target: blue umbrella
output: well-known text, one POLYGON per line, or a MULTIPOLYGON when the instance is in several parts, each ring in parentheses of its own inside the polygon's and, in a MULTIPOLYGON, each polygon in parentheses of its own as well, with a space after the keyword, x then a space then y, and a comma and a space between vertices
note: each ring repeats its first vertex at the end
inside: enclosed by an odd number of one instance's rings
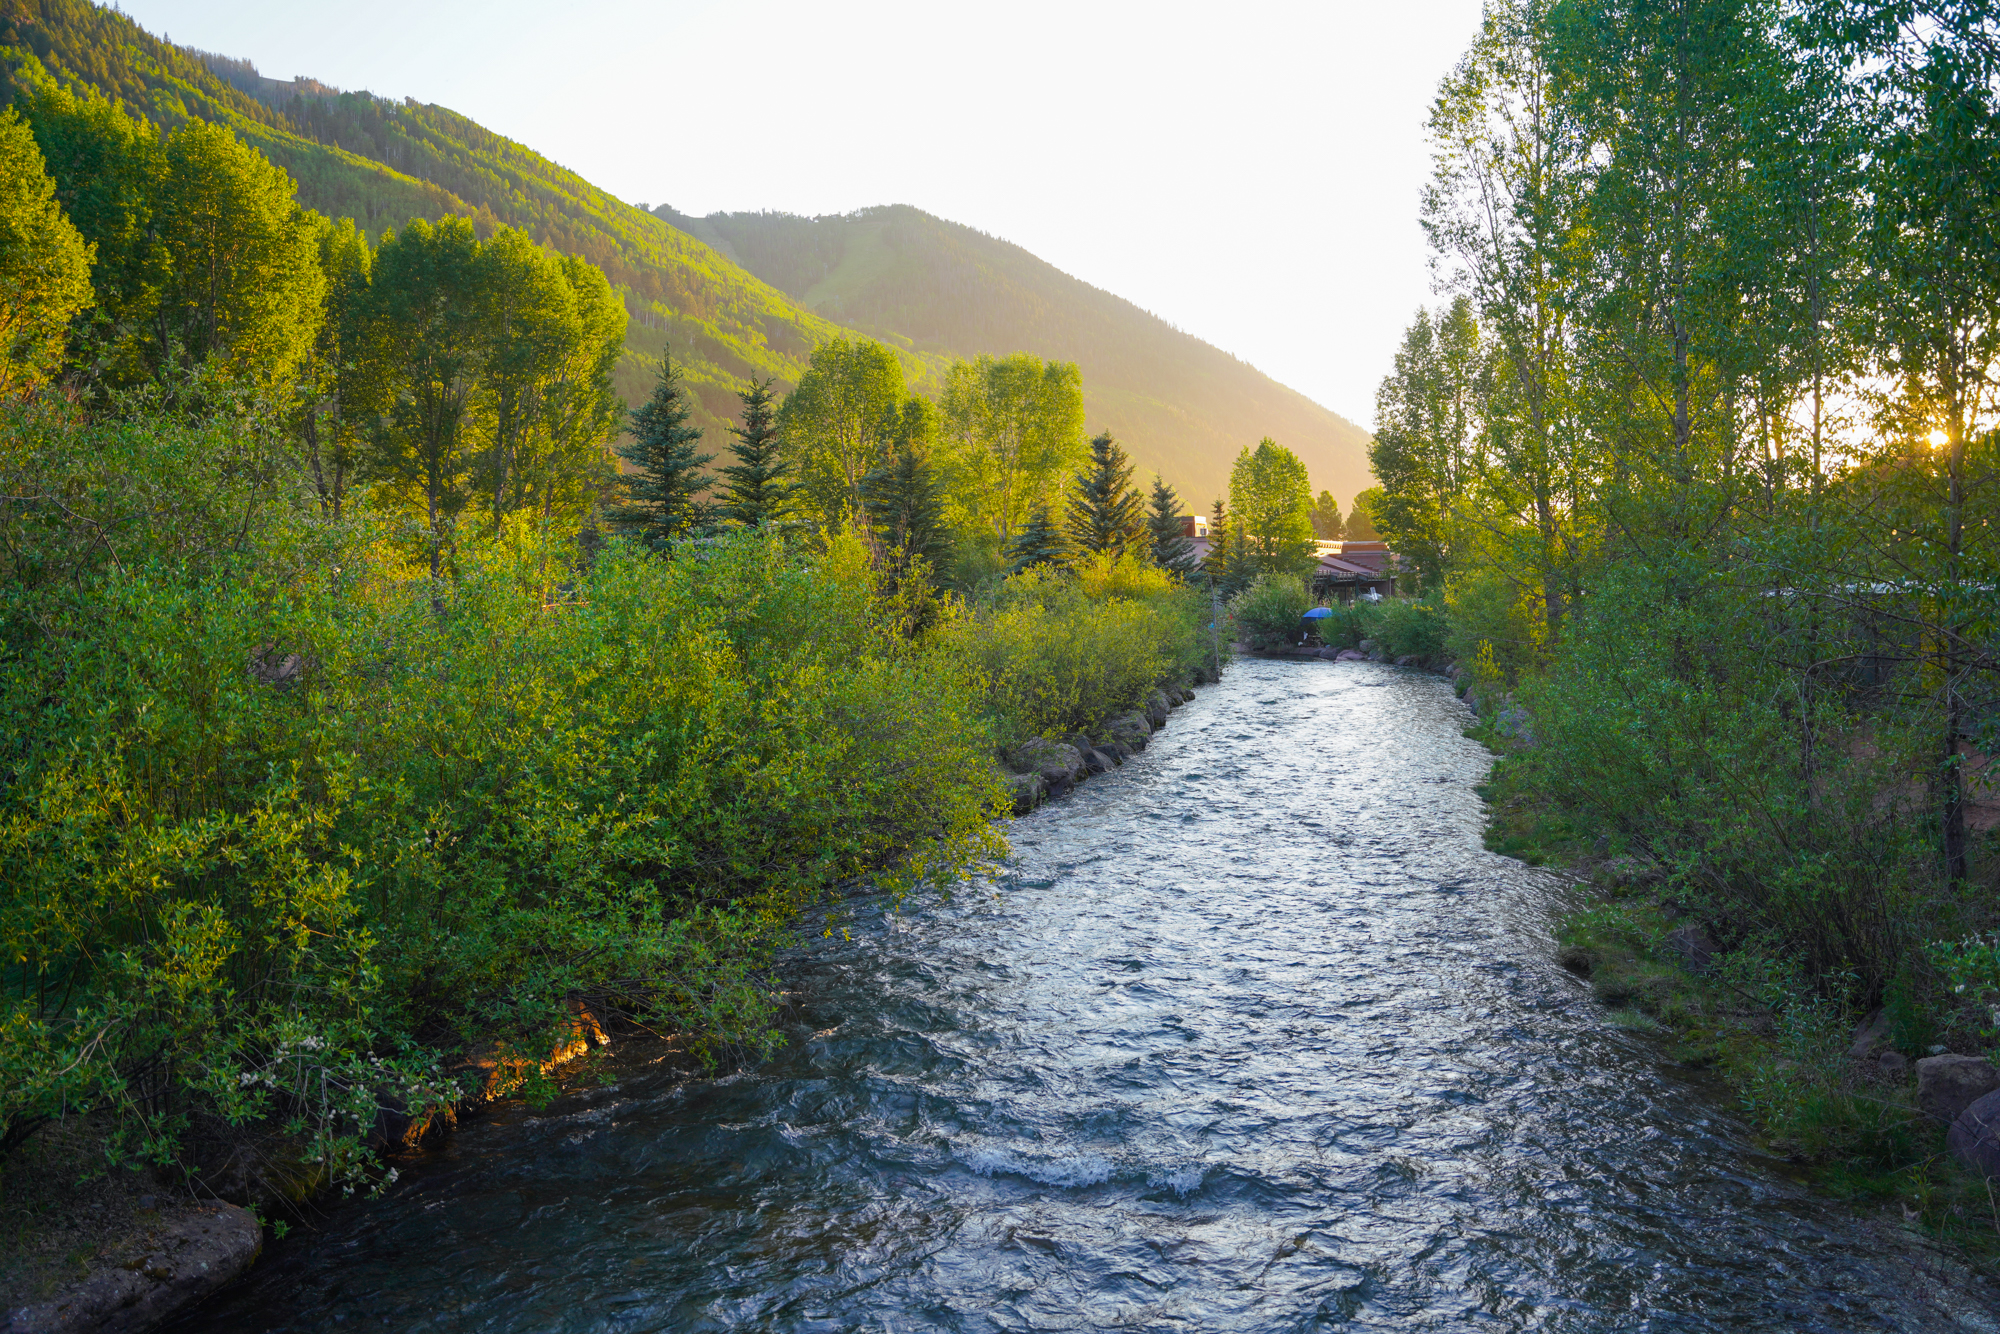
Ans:
POLYGON ((1322 619, 1330 617, 1333 613, 1329 607, 1315 607, 1303 613, 1303 619, 1322 619))

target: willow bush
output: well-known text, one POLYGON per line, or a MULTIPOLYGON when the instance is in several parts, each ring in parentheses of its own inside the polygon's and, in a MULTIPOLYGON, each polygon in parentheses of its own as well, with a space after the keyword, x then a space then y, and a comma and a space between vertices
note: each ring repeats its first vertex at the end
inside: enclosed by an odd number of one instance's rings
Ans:
POLYGON ((254 414, 187 422, 156 411, 89 423, 58 407, 23 407, 0 428, 0 708, 24 722, 1 743, 0 850, 11 890, 0 904, 6 963, 0 1046, 0 1135, 15 1143, 49 1119, 96 1110, 122 1127, 114 1152, 169 1160, 192 1128, 280 1123, 337 1173, 359 1171, 359 1134, 384 1096, 421 1107, 457 1096, 440 1063, 450 1051, 487 1040, 542 1051, 574 1001, 589 999, 683 1032, 699 1051, 767 1044, 776 1007, 765 962, 802 905, 860 875, 901 886, 950 879, 998 854, 991 698, 964 654, 906 640, 878 601, 865 550, 804 549, 755 531, 683 548, 665 561, 614 542, 593 560, 522 520, 453 547, 446 581, 424 579, 397 538, 368 513, 328 522, 254 414))

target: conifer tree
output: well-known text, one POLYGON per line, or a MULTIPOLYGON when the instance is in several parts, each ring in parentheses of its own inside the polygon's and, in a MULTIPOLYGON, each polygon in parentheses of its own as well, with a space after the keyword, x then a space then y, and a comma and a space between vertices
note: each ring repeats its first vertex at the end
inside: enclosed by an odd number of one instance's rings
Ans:
POLYGON ((1107 431, 1090 440, 1091 462, 1074 485, 1065 528, 1072 545, 1080 552, 1117 558, 1130 546, 1137 545, 1145 529, 1144 500, 1132 485, 1132 465, 1123 449, 1107 431))
POLYGON ((899 585, 919 563, 933 573, 951 557, 951 541, 944 515, 944 486, 930 460, 928 444, 934 433, 934 410, 928 399, 914 398, 905 401, 891 457, 862 480, 861 492, 869 522, 885 546, 890 573, 899 585))
POLYGON ((1157 473, 1151 495, 1151 511, 1145 523, 1150 541, 1150 558, 1155 565, 1182 578, 1193 576, 1197 568, 1191 540, 1183 532, 1179 498, 1173 489, 1157 473))
POLYGON ((1224 501, 1219 496, 1214 503, 1209 525, 1209 547, 1201 562, 1202 572, 1210 581, 1226 590, 1230 588, 1232 575, 1229 544, 1228 517, 1224 501))
POLYGON ((715 456, 696 452, 702 431, 687 424, 691 411, 684 382, 669 353, 663 352, 659 379, 649 400, 630 414, 631 441, 619 447, 619 455, 636 470, 623 480, 627 502, 611 512, 612 523, 655 549, 698 530, 708 522, 708 507, 698 498, 705 481, 701 470, 715 456))
POLYGON ((728 487, 725 495, 716 516, 727 523, 750 527, 779 522, 790 513, 791 486, 781 452, 781 438, 770 378, 760 382, 753 378, 739 394, 742 405, 742 425, 728 428, 736 441, 730 446, 737 462, 720 470, 728 487))
POLYGON ((1068 569, 1073 554, 1061 528, 1053 519, 1047 505, 1037 505, 1032 512, 1028 523, 1021 528, 1007 549, 1010 574, 1017 574, 1035 566, 1068 569))

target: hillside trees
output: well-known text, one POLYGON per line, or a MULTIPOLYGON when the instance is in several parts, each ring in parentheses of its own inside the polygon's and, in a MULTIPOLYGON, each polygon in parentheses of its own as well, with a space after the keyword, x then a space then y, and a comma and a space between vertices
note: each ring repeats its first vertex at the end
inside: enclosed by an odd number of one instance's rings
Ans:
POLYGON ((29 126, 10 110, 0 114, 0 398, 12 398, 44 384, 60 364, 72 318, 91 303, 90 248, 62 211, 29 126))
POLYGON ((1337 501, 1330 491, 1322 489, 1316 498, 1313 506, 1312 519, 1316 537, 1324 541, 1340 540, 1344 532, 1342 515, 1337 501))

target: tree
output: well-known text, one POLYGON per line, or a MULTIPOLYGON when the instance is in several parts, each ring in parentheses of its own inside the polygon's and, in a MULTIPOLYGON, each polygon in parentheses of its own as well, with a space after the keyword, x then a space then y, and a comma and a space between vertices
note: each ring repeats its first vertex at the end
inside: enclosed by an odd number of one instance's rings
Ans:
POLYGON ((1368 451, 1372 470, 1381 481, 1381 499, 1370 508, 1369 519, 1413 568, 1424 588, 1441 588, 1468 522, 1466 507, 1474 484, 1484 471, 1482 374, 1483 350, 1471 300, 1463 295, 1435 319, 1421 309, 1378 392, 1376 429, 1368 451))
POLYGON ((166 272, 152 320, 154 366, 163 367, 179 355, 192 364, 213 363, 271 384, 285 379, 313 345, 325 294, 316 226, 294 203, 292 178, 226 128, 194 119, 166 139, 158 200, 152 213, 166 272))
POLYGON ((1037 505, 1006 550, 1010 575, 1038 566, 1060 569, 1068 569, 1074 555, 1060 525, 1055 522, 1047 505, 1037 505))
POLYGON ((154 310, 165 275, 165 259, 154 228, 154 209, 163 167, 160 137, 152 125, 90 89, 78 95, 52 83, 39 84, 21 103, 56 186, 55 198, 92 251, 90 276, 96 303, 74 326, 71 357, 91 373, 118 383, 130 383, 144 377, 145 326, 154 310))
POLYGON ((1375 513, 1382 496, 1382 487, 1371 487, 1359 492, 1352 503, 1345 524, 1347 540, 1356 541, 1378 541, 1382 539, 1374 518, 1375 513))
POLYGON ((863 495, 872 530, 882 544, 886 569, 898 589, 917 575, 928 588, 935 572, 949 560, 952 543, 945 521, 942 485, 929 459, 935 435, 935 409, 929 400, 913 396, 904 403, 890 457, 863 482, 863 495))
POLYGON ((545 524, 559 512, 567 519, 581 519, 616 485, 617 475, 607 444, 617 434, 626 412, 613 386, 613 373, 623 353, 628 317, 624 302, 600 269, 581 257, 567 255, 557 258, 558 269, 571 294, 575 316, 570 338, 540 391, 541 429, 525 438, 538 448, 518 454, 514 466, 515 509, 534 508, 545 524))
POLYGON ((782 452, 782 439, 771 389, 772 381, 751 379, 739 395, 742 406, 742 424, 728 428, 735 441, 730 447, 737 461, 721 470, 727 489, 718 510, 719 520, 748 528, 780 522, 790 513, 791 487, 782 452))
POLYGON ((630 413, 631 439, 618 452, 635 470, 624 479, 627 501, 613 512, 612 522, 656 550, 699 529, 707 522, 707 508, 698 497, 707 482, 701 471, 715 456, 696 452, 703 432, 686 424, 693 413, 684 383, 668 352, 662 354, 660 375, 649 401, 630 413))
POLYGON ((91 303, 90 248, 63 214, 30 127, 10 109, 0 113, 0 397, 14 397, 44 384, 60 363, 72 318, 91 303))
POLYGON ((371 343, 368 308, 372 255, 366 240, 350 218, 318 228, 318 253, 326 290, 326 304, 315 339, 299 370, 297 427, 320 502, 329 516, 338 520, 344 510, 348 489, 364 448, 367 429, 382 409, 380 363, 371 343))
POLYGON ((983 355, 972 362, 956 362, 949 370, 941 403, 944 421, 943 469, 946 473, 954 526, 964 532, 985 532, 1004 543, 1010 539, 1022 517, 1038 506, 1053 508, 1059 504, 1064 486, 1086 453, 1081 376, 1075 363, 1044 362, 1028 353, 999 358, 983 355))
POLYGON ((1237 534, 1247 565, 1244 576, 1268 572, 1294 576, 1307 575, 1315 561, 1315 544, 1311 518, 1312 500, 1307 470, 1301 459, 1267 437, 1254 450, 1241 450, 1231 472, 1230 498, 1237 534))
POLYGON ((885 460, 894 437, 906 391, 901 365, 889 350, 872 341, 836 338, 816 348, 796 389, 786 397, 779 414, 785 459, 798 483, 798 497, 821 527, 836 528, 852 515, 865 521, 861 481, 885 460))
POLYGON ((466 440, 466 417, 490 341, 490 319, 481 288, 478 243, 470 221, 448 216, 434 225, 415 218, 399 233, 386 234, 374 257, 367 303, 367 336, 382 379, 383 411, 368 454, 368 473, 421 508, 426 518, 428 566, 433 580, 440 576, 443 552, 459 515, 472 499, 472 463, 466 440))
POLYGON ((1240 578, 1237 563, 1232 558, 1230 524, 1225 502, 1219 496, 1214 502, 1210 518, 1208 536, 1209 546, 1201 561, 1202 573, 1227 596, 1232 595, 1240 583, 1246 583, 1247 579, 1240 578))
POLYGON ((1175 491, 1157 473, 1150 496, 1150 514, 1145 518, 1150 558, 1155 565, 1183 578, 1191 577, 1197 570, 1192 541, 1185 533, 1180 500, 1175 491))
POLYGON ((498 533, 509 510, 532 502, 533 474, 543 455, 542 432, 549 422, 543 399, 584 339, 575 293, 558 262, 522 232, 502 226, 478 248, 478 281, 489 324, 490 344, 484 357, 475 403, 478 423, 488 442, 480 460, 480 489, 488 504, 493 532, 498 533))
POLYGON ((1312 517, 1316 537, 1324 542, 1341 539, 1343 532, 1342 516, 1336 500, 1330 492, 1323 489, 1315 500, 1312 517))
POLYGON ((1107 431, 1090 440, 1091 461, 1074 485, 1066 520, 1067 534, 1074 549, 1096 555, 1122 556, 1127 547, 1138 543, 1145 531, 1144 499, 1132 485, 1133 466, 1123 449, 1107 431))

